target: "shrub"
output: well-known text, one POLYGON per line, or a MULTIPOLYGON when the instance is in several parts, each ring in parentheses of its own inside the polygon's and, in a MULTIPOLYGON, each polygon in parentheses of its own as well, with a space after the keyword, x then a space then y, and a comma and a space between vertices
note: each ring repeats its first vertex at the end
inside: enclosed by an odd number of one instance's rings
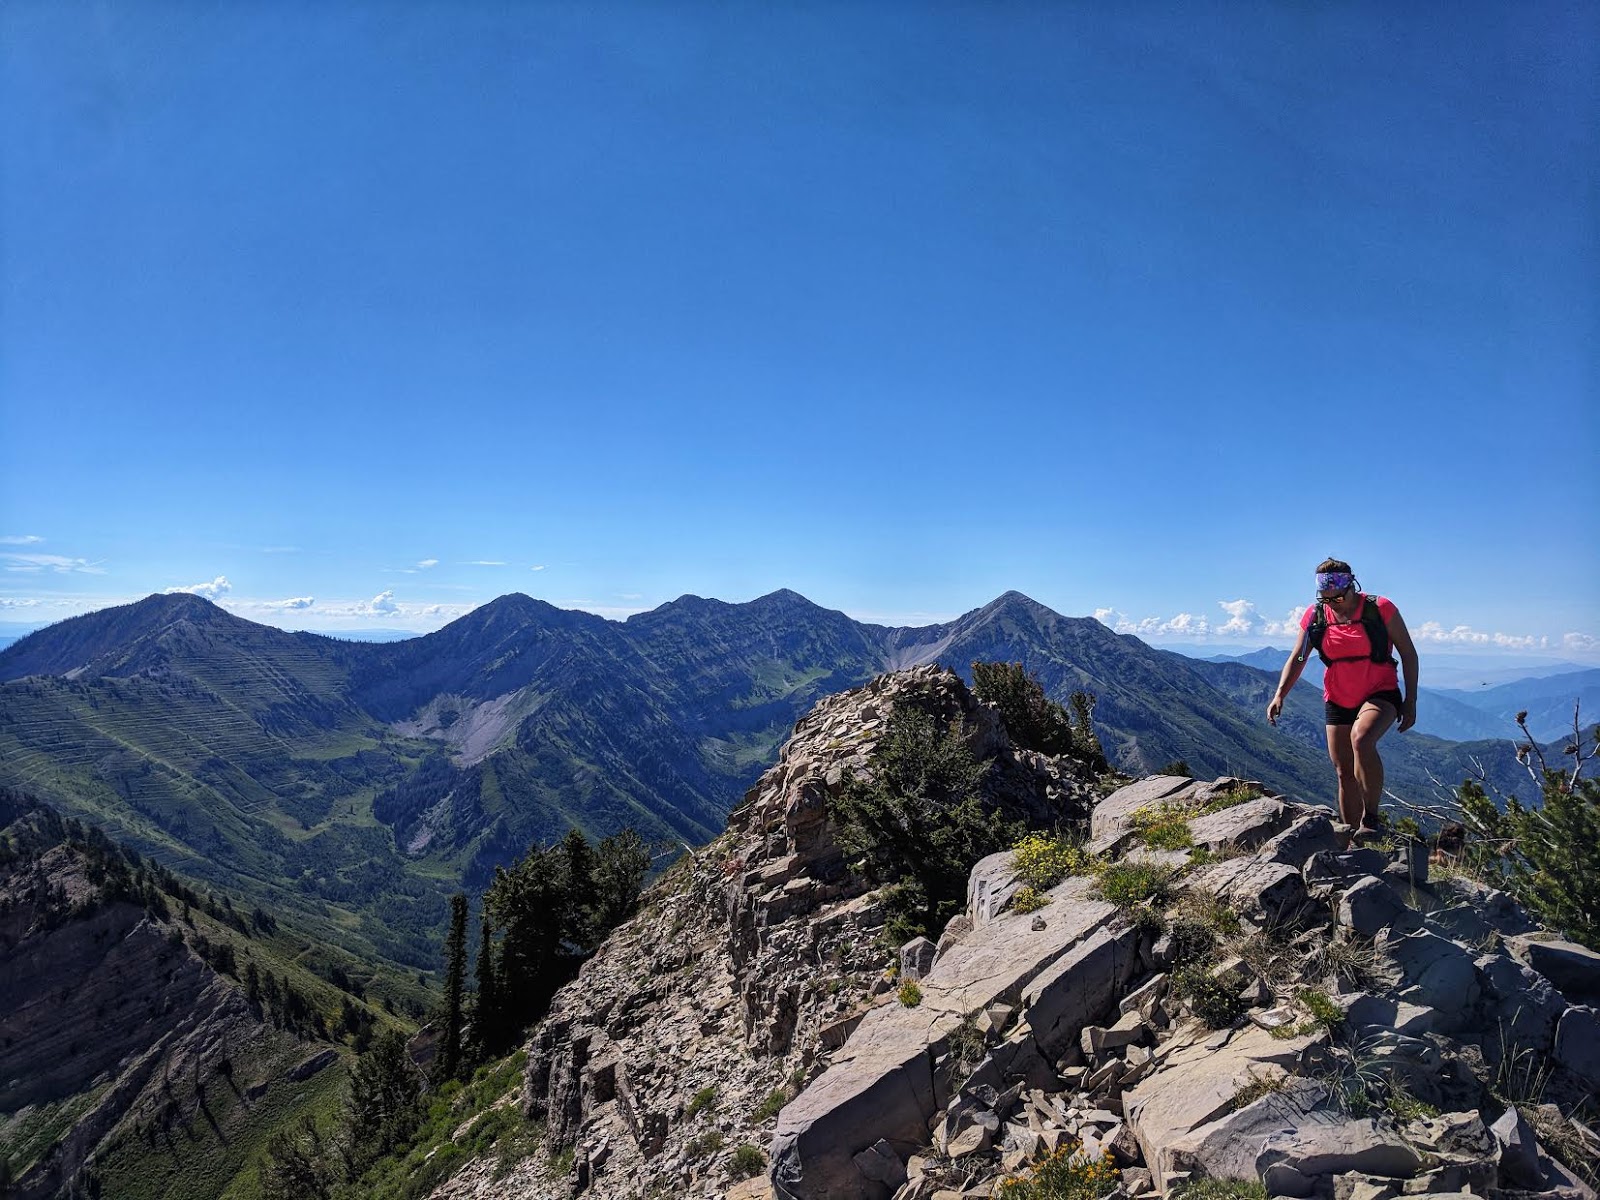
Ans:
POLYGON ((1267 1200, 1268 1192, 1264 1184, 1258 1181, 1240 1181, 1204 1177, 1184 1182, 1172 1193, 1173 1200, 1242 1200, 1267 1200))
POLYGON ((996 707, 1015 746, 1051 755, 1072 755, 1075 749, 1071 719, 1063 706, 1048 699, 1041 684, 1029 675, 1021 663, 972 662, 973 692, 978 699, 996 707))
POLYGON ((1288 1074, 1280 1073, 1266 1073, 1258 1074, 1253 1068, 1248 1071, 1248 1082, 1238 1088, 1233 1097, 1232 1104, 1235 1110, 1242 1108, 1266 1095, 1284 1091, 1287 1085, 1288 1074))
POLYGON ((1031 887, 1039 891, 1047 890, 1068 876, 1085 873, 1089 868, 1091 858, 1083 849, 1062 838, 1040 833, 1032 833, 1017 843, 1013 849, 1013 867, 1018 878, 1031 887))
POLYGON ((758 1147, 748 1142, 737 1146, 730 1159, 730 1169, 735 1178, 750 1178, 759 1174, 765 1169, 767 1160, 765 1153, 758 1147))
POLYGON ((1310 1015, 1312 1025, 1332 1031, 1344 1022, 1344 1014, 1337 1005, 1326 993, 1316 989, 1304 988, 1297 994, 1297 999, 1310 1015))
POLYGON ((1141 904, 1164 908, 1170 900, 1176 872, 1171 868, 1154 864, 1119 862, 1107 866, 1099 873, 1098 888, 1100 896, 1120 909, 1127 910, 1141 904))
POLYGON ((1162 850, 1178 850, 1190 847, 1193 843, 1188 823, 1188 813, 1182 808, 1169 805, 1163 805, 1156 809, 1139 809, 1132 816, 1133 829, 1150 848, 1162 850))
POLYGON ((900 985, 897 995, 900 1003, 908 1008, 915 1008, 921 1003, 923 996, 922 988, 913 980, 906 980, 900 985))
POLYGON ((721 1131, 713 1129, 696 1136, 686 1145, 685 1150, 686 1155, 691 1158, 703 1158, 715 1153, 722 1148, 725 1143, 725 1137, 721 1131))
POLYGON ((981 1061, 987 1048, 987 1038, 972 1015, 966 1015, 948 1036, 947 1047, 950 1058, 960 1074, 966 1074, 981 1061))
POLYGON ((763 1122, 776 1116, 788 1101, 789 1094, 786 1088, 779 1087, 772 1090, 752 1112, 751 1119, 758 1123, 763 1122))
POLYGON ((1525 711, 1516 717, 1525 739, 1516 752, 1539 784, 1540 802, 1527 808, 1515 796, 1506 798, 1503 812, 1476 781, 1466 780, 1456 792, 1466 827, 1474 835, 1465 852, 1468 868, 1502 885, 1546 923, 1592 949, 1600 947, 1600 780, 1582 775, 1585 765, 1600 755, 1600 724, 1581 734, 1575 710, 1572 736, 1563 751, 1574 759, 1571 768, 1552 770, 1527 728, 1525 711))
POLYGON ((685 1119, 691 1119, 703 1111, 708 1111, 714 1105, 717 1093, 717 1086, 713 1084, 703 1087, 696 1092, 686 1110, 685 1119))
POLYGON ((1203 815, 1207 815, 1225 810, 1259 798, 1264 794, 1261 788, 1252 784, 1237 784, 1214 798, 1198 811, 1203 815))
POLYGON ((1076 1143, 1067 1143, 1032 1167, 1026 1175, 1009 1175, 1000 1182, 994 1195, 1000 1200, 1096 1200, 1114 1191, 1118 1185, 1119 1173, 1108 1157, 1089 1159, 1076 1143))
POLYGON ((982 803, 977 790, 984 768, 974 760, 955 727, 944 727, 908 699, 895 707, 873 754, 868 775, 855 778, 830 805, 842 848, 851 856, 853 868, 886 887, 884 900, 892 915, 885 935, 897 944, 942 925, 963 905, 969 867, 982 857, 1015 842, 1019 829, 982 803))
POLYGON ((1214 977, 1205 963, 1196 963, 1179 969, 1173 974, 1172 983, 1174 991, 1188 1001, 1196 1016, 1212 1029, 1229 1028, 1250 1006, 1231 979, 1214 977))
POLYGON ((1022 886, 1013 896, 1011 900, 1011 908, 1016 912, 1022 914, 1030 913, 1045 907, 1048 903, 1047 897, 1030 886, 1022 886))

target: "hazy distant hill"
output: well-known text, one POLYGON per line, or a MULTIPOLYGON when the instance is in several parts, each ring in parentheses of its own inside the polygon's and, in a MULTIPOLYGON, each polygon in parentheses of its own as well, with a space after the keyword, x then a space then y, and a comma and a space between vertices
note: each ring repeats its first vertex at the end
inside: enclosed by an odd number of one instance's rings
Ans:
POLYGON ((1539 678, 1530 678, 1494 687, 1455 690, 1444 693, 1451 699, 1485 714, 1498 726, 1514 729, 1515 713, 1526 710, 1529 729, 1541 740, 1555 740, 1571 734, 1576 703, 1586 728, 1600 715, 1600 669, 1585 669, 1539 678))
MULTIPOLYGON (((322 936, 361 952, 430 967, 445 894, 460 878, 480 882, 494 865, 575 825, 596 836, 630 824, 652 839, 693 844, 710 839, 800 715, 823 695, 861 683, 886 668, 939 661, 969 676, 972 660, 1022 661, 1058 699, 1081 687, 1100 697, 1095 720, 1112 761, 1135 773, 1184 759, 1198 775, 1240 774, 1311 799, 1332 800, 1318 693, 1303 682, 1276 732, 1261 717, 1276 674, 1238 663, 1207 664, 1155 649, 1088 618, 1067 618, 1013 591, 952 622, 911 629, 863 624, 783 590, 741 605, 689 596, 618 623, 518 595, 504 596, 430 635, 391 643, 359 643, 253 625, 193 595, 165 595, 58 623, 0 652, 0 782, 28 788, 67 811, 92 819, 160 860, 288 908, 322 936)), ((1504 742, 1459 748, 1411 733, 1391 743, 1390 787, 1420 795, 1430 791, 1429 772, 1456 783, 1466 754, 1511 763, 1504 742)))

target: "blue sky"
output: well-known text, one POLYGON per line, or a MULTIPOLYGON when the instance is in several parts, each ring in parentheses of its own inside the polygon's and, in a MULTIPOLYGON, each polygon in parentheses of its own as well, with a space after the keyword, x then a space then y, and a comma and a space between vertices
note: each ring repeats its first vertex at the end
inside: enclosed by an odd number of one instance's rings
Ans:
POLYGON ((131 5, 11 0, 0 22, 0 621, 34 623, 172 588, 202 588, 243 615, 296 628, 429 628, 510 590, 617 616, 690 592, 741 601, 783 586, 860 617, 898 624, 942 620, 1016 588, 1059 610, 1178 640, 1262 644, 1310 590, 1310 568, 1333 552, 1398 604, 1426 646, 1537 650, 1597 661, 1596 451, 1600 380, 1600 10, 1591 4, 396 4, 131 5))

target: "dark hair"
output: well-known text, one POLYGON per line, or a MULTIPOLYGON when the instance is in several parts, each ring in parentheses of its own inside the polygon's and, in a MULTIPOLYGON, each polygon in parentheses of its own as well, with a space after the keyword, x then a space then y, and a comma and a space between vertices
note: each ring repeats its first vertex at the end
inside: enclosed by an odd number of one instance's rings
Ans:
POLYGON ((1327 558, 1315 568, 1315 573, 1336 572, 1353 573, 1351 566, 1342 560, 1327 558))

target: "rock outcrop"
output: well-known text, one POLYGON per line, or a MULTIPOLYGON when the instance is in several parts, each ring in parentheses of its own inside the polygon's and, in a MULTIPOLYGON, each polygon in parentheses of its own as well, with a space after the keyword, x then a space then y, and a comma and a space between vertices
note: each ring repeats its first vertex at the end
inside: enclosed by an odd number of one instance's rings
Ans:
MULTIPOLYGON (((1385 1200, 1392 1196, 1470 1193, 1484 1200, 1592 1200, 1599 1139, 1575 1116, 1581 1098, 1600 1090, 1594 955, 1546 936, 1508 897, 1458 879, 1429 880, 1427 856, 1401 838, 1362 846, 1328 814, 1239 779, 1144 778, 1097 799, 1072 764, 1012 750, 1000 723, 949 674, 920 668, 823 702, 807 717, 716 844, 684 861, 562 994, 530 1043, 525 1108, 546 1121, 550 1147, 571 1149, 572 1171, 556 1176, 545 1158, 522 1163, 507 1185, 518 1195, 779 1197, 783 1200, 943 1200, 990 1195, 998 1180, 1065 1146, 1118 1165, 1122 1196, 1161 1195, 1196 1177, 1263 1181, 1273 1195, 1385 1200), (939 710, 989 764, 989 798, 1050 826, 1078 819, 1099 859, 1019 906, 1018 866, 1010 853, 988 856, 971 870, 966 908, 939 936, 885 949, 881 900, 845 869, 828 806, 853 775, 871 769, 871 751, 895 702, 910 699, 939 710), (1188 849, 1144 846, 1152 813, 1186 828, 1188 849), (738 1169, 766 1156, 767 1174, 740 1181, 738 1169)), ((493 1195, 485 1174, 467 1170, 440 1195, 493 1195)))
MULTIPOLYGON (((194 948, 200 932, 165 910, 164 899, 138 901, 104 881, 103 872, 71 843, 36 851, 36 841, 24 841, 31 851, 22 857, 0 857, 0 1152, 11 1175, 6 1195, 28 1200, 67 1194, 123 1194, 115 1169, 97 1170, 108 1157, 141 1175, 139 1186, 158 1190, 183 1164, 173 1147, 217 1156, 243 1169, 245 1131, 262 1103, 278 1119, 294 1106, 283 1099, 280 1079, 310 1053, 319 1071, 338 1057, 331 1047, 316 1055, 299 1039, 268 1024, 237 982, 228 978, 194 948), (147 1152, 144 1167, 129 1168, 125 1164, 147 1152)), ((210 918, 194 915, 191 924, 216 930, 210 918)), ((0 830, 0 845, 23 826, 0 830)))

